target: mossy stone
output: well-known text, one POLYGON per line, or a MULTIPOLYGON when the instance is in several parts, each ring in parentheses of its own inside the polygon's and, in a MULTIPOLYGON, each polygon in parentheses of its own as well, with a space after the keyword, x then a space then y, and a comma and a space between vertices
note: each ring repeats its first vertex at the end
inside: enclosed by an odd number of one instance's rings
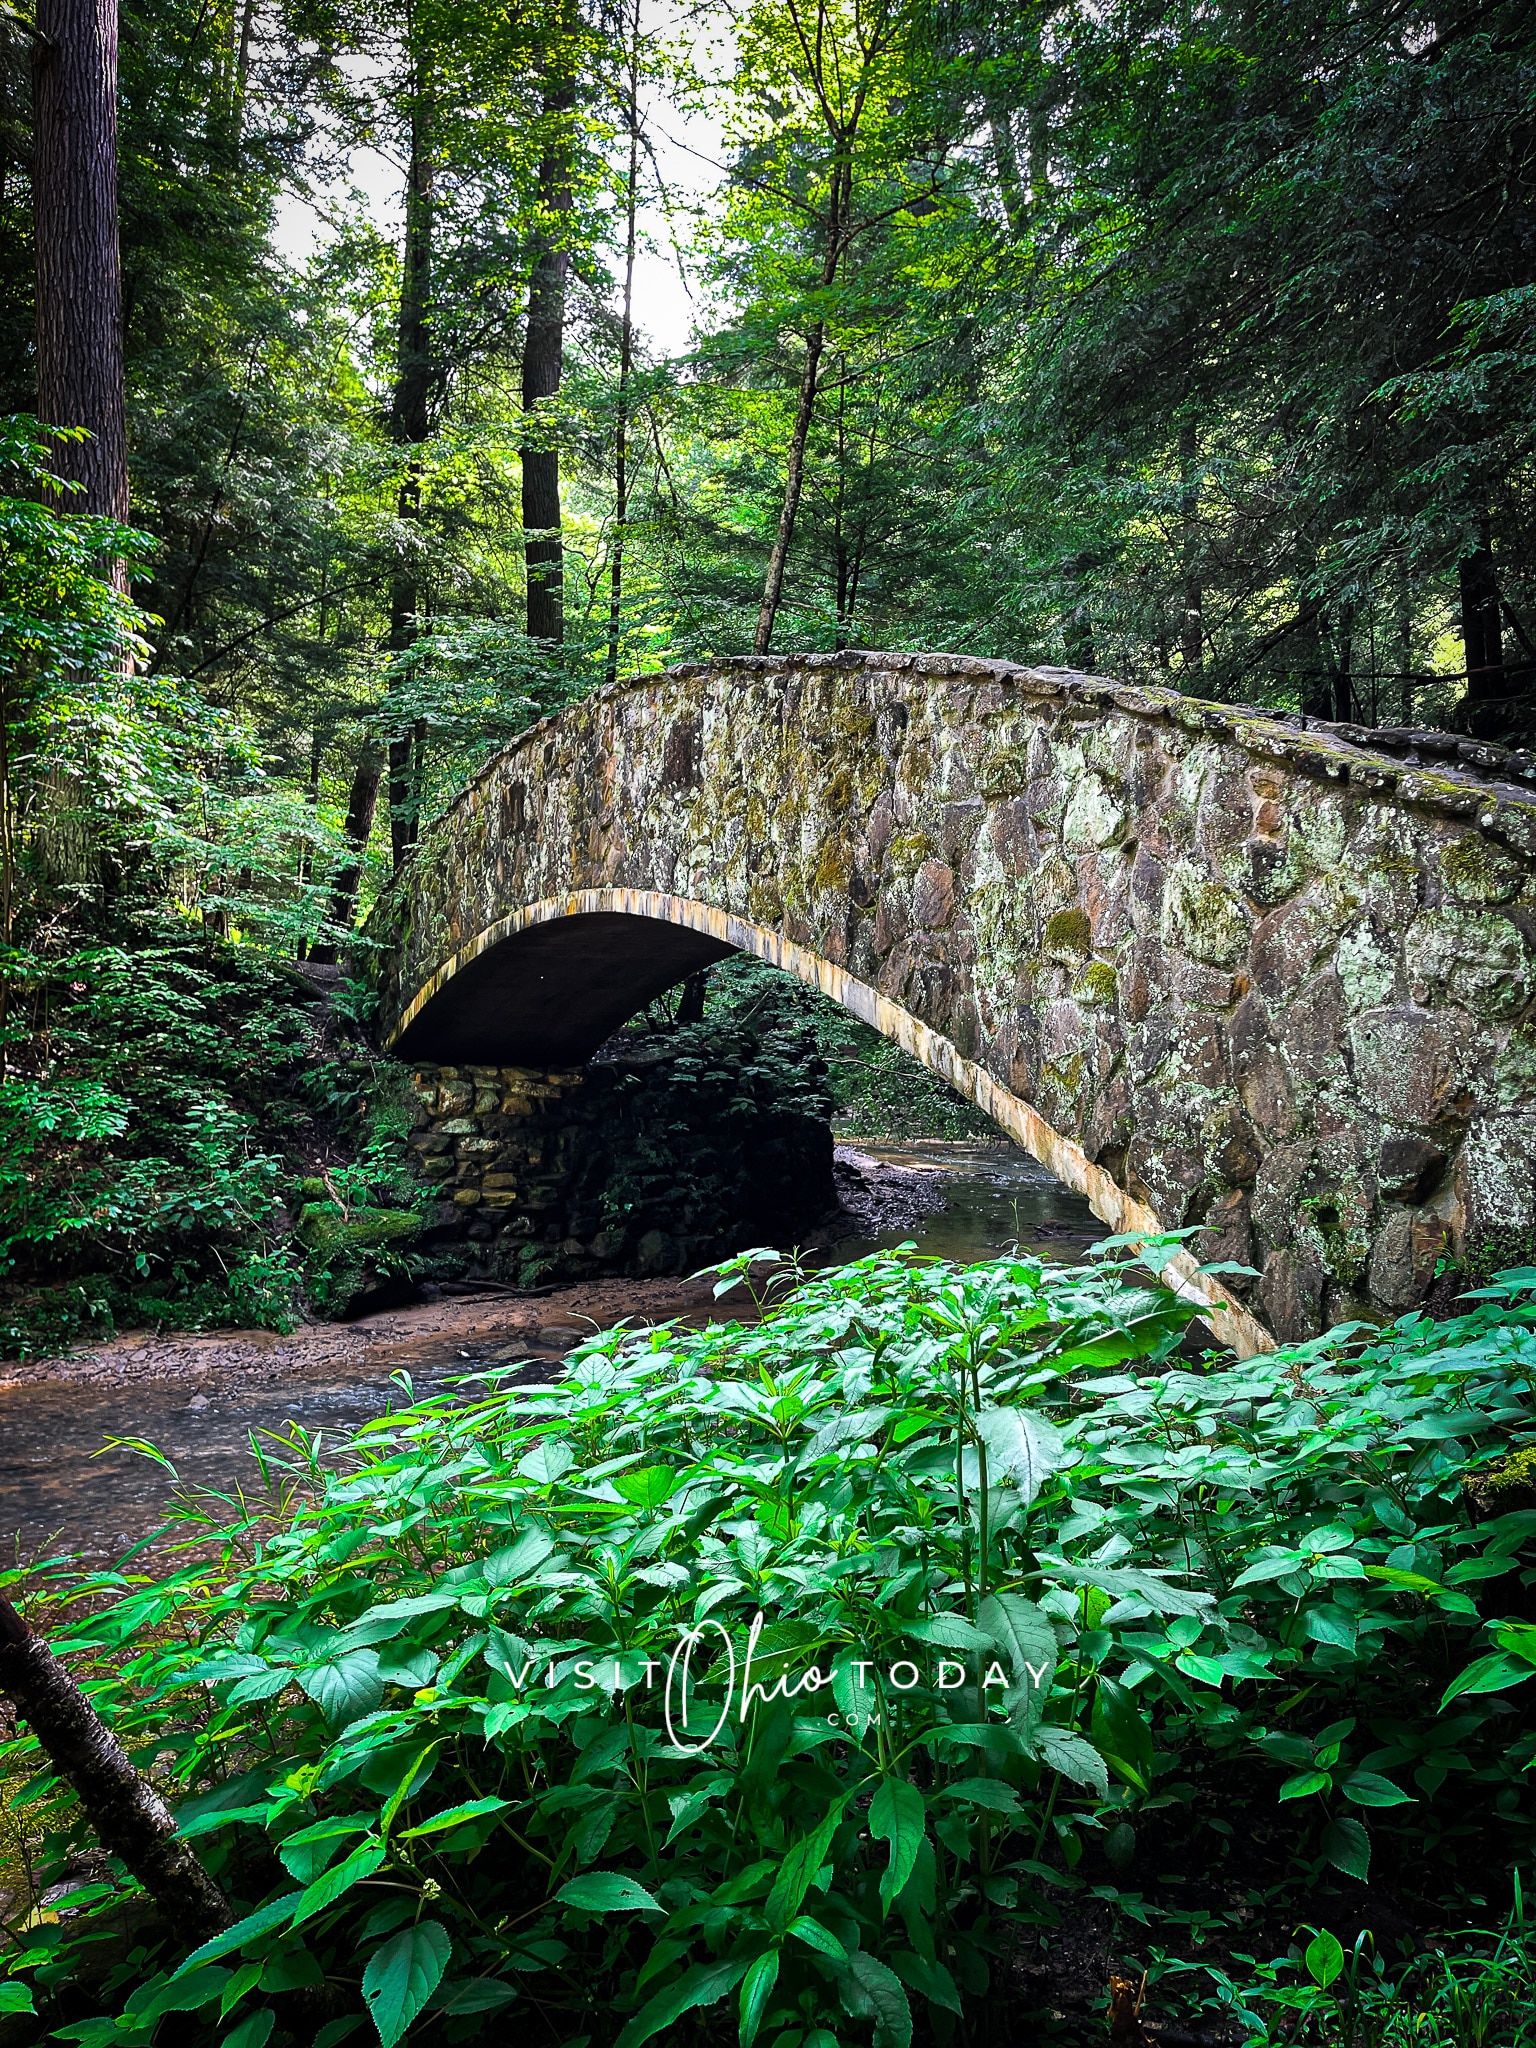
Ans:
POLYGON ((317 1253, 358 1252, 415 1237, 422 1228, 422 1218, 412 1211, 357 1207, 344 1216, 338 1206, 331 1202, 306 1203, 299 1215, 294 1235, 306 1248, 317 1253))
POLYGON ((1092 928, 1087 912, 1079 906, 1058 911, 1047 920, 1044 931, 1044 949, 1049 956, 1071 962, 1081 960, 1090 952, 1092 944, 1092 928))

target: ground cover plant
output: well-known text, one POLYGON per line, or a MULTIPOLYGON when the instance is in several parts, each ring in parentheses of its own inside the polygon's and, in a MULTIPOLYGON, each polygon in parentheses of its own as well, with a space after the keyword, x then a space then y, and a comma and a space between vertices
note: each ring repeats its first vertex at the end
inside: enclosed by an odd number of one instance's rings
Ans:
MULTIPOLYGON (((655 2038, 798 2048, 1040 2038, 1040 2014, 1018 2006, 1019 1959, 1086 1898, 1111 1905, 1133 1937, 1170 1951, 1153 1851, 1174 1837, 1255 1901, 1246 1951, 1164 1960, 1160 1988, 1225 2013, 1234 2040, 1452 2039, 1344 2030, 1369 2003, 1420 2018, 1470 1971, 1451 1950, 1442 1978, 1377 1975, 1366 1907, 1444 1928, 1447 1898, 1500 1903, 1532 1849, 1524 1776, 1536 1746, 1517 1709, 1536 1662, 1527 1555, 1536 1519, 1522 1486, 1536 1356, 1536 1271, 1505 1275, 1448 1324, 1417 1316, 1242 1362, 1192 1346, 1190 1305, 1158 1282, 1170 1246, 1109 1244, 1084 1268, 1056 1270, 1017 1255, 966 1269, 884 1255, 797 1284, 757 1321, 595 1334, 552 1386, 484 1381, 399 1409, 312 1465, 284 1515, 186 1513, 196 1560, 165 1577, 51 1582, 53 1634, 130 1750, 157 1775, 230 1899, 234 1925, 191 1951, 87 1840, 66 1789, 22 1734, 3 1753, 38 1887, 69 1878, 68 1917, 13 1913, 6 2001, 37 2034, 87 2043, 464 2040, 504 2018, 557 2042, 635 2048, 655 2038)), ((1520 1930, 1476 1980, 1524 1981, 1520 1930)))

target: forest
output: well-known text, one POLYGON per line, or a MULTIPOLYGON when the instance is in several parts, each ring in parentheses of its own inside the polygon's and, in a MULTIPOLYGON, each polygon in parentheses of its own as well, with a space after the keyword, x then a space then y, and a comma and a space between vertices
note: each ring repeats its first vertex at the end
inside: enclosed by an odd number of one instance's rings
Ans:
MULTIPOLYGON (((371 1422, 259 1436, 228 1490, 184 1479, 142 1426, 108 1444, 170 1474, 161 1525, 101 1555, 0 1536, 0 2048, 64 2039, 92 2048, 439 2048, 521 2027, 558 2048, 1086 2048, 1530 2048, 1536 2037, 1529 1680, 1536 1676, 1536 1266, 1474 1270, 1394 1216, 1425 1282, 1411 1303, 1266 1350, 1215 1343, 1188 1275, 1258 1279, 1240 1260, 1193 1267, 1189 1229, 1113 1233, 1077 1257, 991 1243, 973 1260, 889 1245, 831 1264, 761 1240, 762 1158, 810 1217, 840 1128, 969 1143, 996 1134, 975 1106, 828 1000, 742 957, 653 1000, 564 1125, 559 1072, 403 1064, 381 1048, 368 917, 443 813, 510 740, 616 682, 716 656, 873 649, 998 658, 1277 714, 1290 734, 1410 752, 1450 740, 1528 805, 1536 737, 1536 24, 1515 0, 339 0, 5 0, 0 11, 0 1347, 0 1433, 46 1375, 90 1408, 80 1363, 193 1332, 295 1342, 431 1288, 531 1302, 576 1279, 688 1269, 705 1311, 587 1315, 551 1363, 483 1344, 428 1387, 401 1368, 371 1422), (453 1236, 450 1192, 507 1213, 544 1172, 549 1228, 453 1236)), ((1499 1085, 1531 1097, 1530 1002, 1508 955, 1476 995, 1515 1050, 1499 1085)), ((1519 865, 1465 866, 1456 933, 1530 917, 1519 865)), ((1090 1009, 1117 989, 1085 941, 1070 962, 1090 1009)), ((1348 1251, 1349 1217, 1297 1193, 1308 1226, 1348 1251)), ((1441 1157, 1415 1134, 1402 1204, 1441 1157)))

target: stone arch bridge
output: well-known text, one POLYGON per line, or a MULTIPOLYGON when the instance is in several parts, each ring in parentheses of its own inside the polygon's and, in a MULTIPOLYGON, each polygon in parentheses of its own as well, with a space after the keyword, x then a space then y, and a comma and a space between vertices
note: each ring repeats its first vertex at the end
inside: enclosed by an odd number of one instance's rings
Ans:
POLYGON ((1219 1334, 1247 1352, 1357 1314, 1396 1314, 1423 1298, 1448 1260, 1474 1272, 1532 1258, 1536 1155, 1536 772, 1530 758, 1433 734, 1365 733, 1058 671, 944 655, 847 653, 719 659, 623 682, 537 725, 496 756, 424 838, 369 920, 386 1042, 406 1059, 573 1066, 665 986, 738 948, 801 976, 889 1035, 976 1103, 1120 1232, 1201 1225, 1196 1255, 1256 1267, 1257 1279, 1192 1279, 1219 1334))

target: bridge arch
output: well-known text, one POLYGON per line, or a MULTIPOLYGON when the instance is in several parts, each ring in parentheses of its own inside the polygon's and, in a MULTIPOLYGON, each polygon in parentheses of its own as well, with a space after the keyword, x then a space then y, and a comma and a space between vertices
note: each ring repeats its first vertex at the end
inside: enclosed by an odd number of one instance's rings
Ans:
POLYGON ((821 988, 956 1086, 1121 1232, 1201 1225, 1200 1252, 1260 1269, 1233 1288, 1180 1264, 1220 1335, 1245 1353, 1351 1313, 1395 1313, 1422 1295, 1440 1259, 1531 1258, 1536 1188, 1536 806, 1525 759, 1427 734, 1373 735, 1054 672, 940 656, 846 655, 717 660, 623 683, 540 724, 496 757, 424 839, 369 921, 386 1038, 404 1057, 570 1065, 662 988, 731 950, 753 953, 821 988))

